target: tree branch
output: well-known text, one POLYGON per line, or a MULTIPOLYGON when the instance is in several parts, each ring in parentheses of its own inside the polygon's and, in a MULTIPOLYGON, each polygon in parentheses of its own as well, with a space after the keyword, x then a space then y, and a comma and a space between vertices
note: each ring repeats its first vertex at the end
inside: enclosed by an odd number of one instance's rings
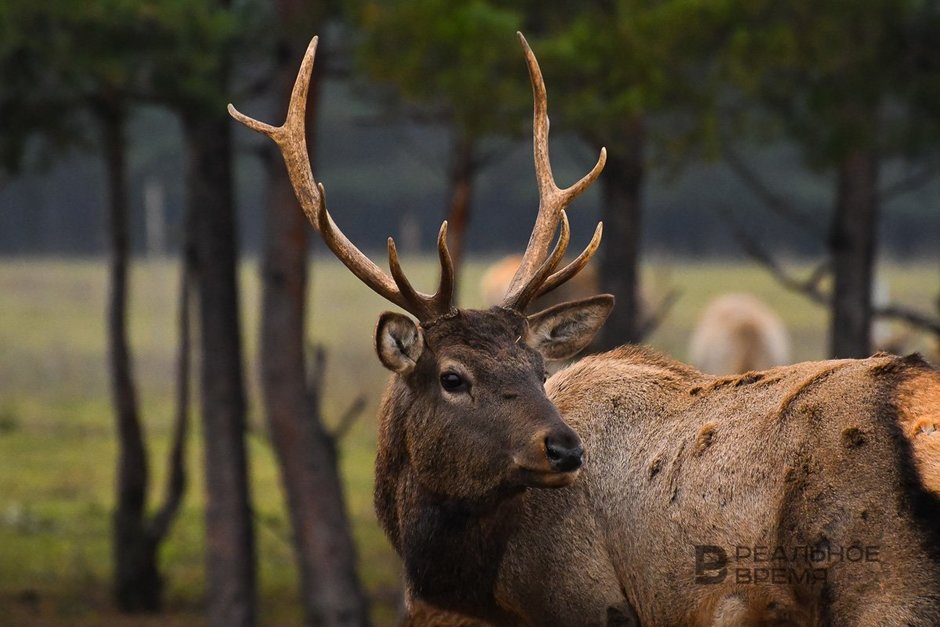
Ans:
POLYGON ((921 170, 908 176, 895 181, 878 192, 878 200, 882 203, 886 203, 891 201, 900 196, 912 192, 928 183, 933 179, 937 172, 937 167, 934 165, 926 165, 921 170))
POLYGON ((330 434, 331 439, 335 442, 342 440, 348 433, 354 424, 362 414, 366 406, 366 398, 364 394, 359 394, 353 401, 340 418, 336 426, 330 434))
POLYGON ((671 289, 667 293, 660 301, 653 311, 641 321, 639 332, 639 338, 641 342, 653 334, 662 324, 674 305, 681 296, 681 291, 677 289, 671 289))
POLYGON ((940 318, 932 317, 912 309, 896 305, 889 305, 882 307, 877 307, 873 308, 873 315, 880 318, 885 318, 899 320, 909 325, 929 332, 940 338, 940 318))
POLYGON ((325 376, 327 360, 327 353, 325 348, 320 344, 308 343, 307 347, 308 375, 307 385, 308 393, 316 404, 315 409, 319 415, 319 405, 321 401, 325 376))
MULTIPOLYGON (((327 352, 322 344, 309 343, 307 348, 308 354, 308 378, 307 385, 309 398, 316 416, 322 417, 322 403, 325 375, 327 367, 327 352)), ((331 440, 337 442, 345 436, 366 407, 366 397, 360 393, 353 401, 340 418, 335 428, 328 434, 331 440)))
POLYGON ((771 189, 735 150, 726 146, 721 149, 726 163, 734 174, 747 186, 756 197, 760 200, 774 213, 802 229, 818 240, 824 240, 823 231, 808 213, 792 205, 771 189))
POLYGON ((814 302, 821 305, 828 305, 830 301, 830 295, 821 288, 820 284, 830 272, 832 263, 828 259, 818 264, 807 279, 802 280, 792 275, 763 247, 753 238, 746 231, 727 210, 719 210, 720 214, 727 220, 735 240, 747 255, 770 272, 773 277, 783 286, 790 290, 804 295, 814 302))
MULTIPOLYGON (((732 232, 737 242, 748 256, 768 270, 781 285, 790 290, 802 294, 818 304, 829 305, 830 295, 819 286, 829 273, 831 264, 828 260, 821 262, 811 273, 808 278, 801 280, 788 273, 768 251, 762 247, 726 212, 721 212, 730 223, 732 232)), ((907 307, 892 304, 880 307, 873 307, 872 311, 873 317, 899 320, 911 326, 932 333, 940 338, 940 318, 931 316, 907 307)))

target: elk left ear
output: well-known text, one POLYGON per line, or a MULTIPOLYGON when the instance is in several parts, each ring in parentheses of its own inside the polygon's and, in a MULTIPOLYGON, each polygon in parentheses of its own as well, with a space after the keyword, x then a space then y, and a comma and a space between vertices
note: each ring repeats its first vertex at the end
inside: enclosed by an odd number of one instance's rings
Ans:
POLYGON ((604 294, 586 299, 559 304, 527 317, 528 325, 526 336, 527 344, 541 353, 546 359, 555 360, 565 359, 571 357, 587 345, 606 320, 614 305, 613 295, 604 294))
POLYGON ((375 348, 380 360, 386 368, 402 375, 410 373, 415 367, 418 359, 423 351, 423 334, 419 326, 410 318, 402 314, 391 312, 384 312, 380 317, 375 330, 375 348))

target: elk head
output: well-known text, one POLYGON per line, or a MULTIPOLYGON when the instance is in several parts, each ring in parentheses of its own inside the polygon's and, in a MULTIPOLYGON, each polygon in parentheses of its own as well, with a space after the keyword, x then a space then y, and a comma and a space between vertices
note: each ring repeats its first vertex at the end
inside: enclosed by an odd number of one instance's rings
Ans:
POLYGON ((447 245, 447 222, 442 223, 437 242, 441 271, 440 283, 434 295, 415 291, 402 269, 393 239, 388 238, 389 276, 346 239, 328 213, 324 187, 313 178, 305 142, 305 106, 318 38, 309 44, 292 92, 287 120, 276 128, 243 115, 229 105, 231 115, 245 125, 272 138, 281 149, 296 195, 307 217, 336 256, 368 287, 415 317, 391 312, 382 313, 375 330, 375 347, 381 363, 395 374, 386 402, 399 405, 399 410, 383 408, 385 414, 394 414, 396 437, 405 443, 407 456, 420 482, 431 492, 456 498, 476 498, 505 487, 562 487, 575 479, 582 464, 584 452, 580 438, 564 421, 544 392, 545 359, 566 359, 582 349, 604 322, 614 303, 608 294, 566 303, 526 316, 523 312, 530 300, 553 289, 580 272, 599 247, 602 231, 600 223, 586 249, 570 263, 558 270, 570 239, 565 207, 599 176, 607 157, 603 148, 594 168, 573 186, 561 190, 555 183, 549 160, 547 101, 544 83, 536 59, 520 33, 534 92, 534 153, 540 200, 538 214, 524 257, 501 304, 486 311, 456 309, 453 303, 454 271, 447 245), (550 254, 548 250, 560 225, 558 240, 550 254))

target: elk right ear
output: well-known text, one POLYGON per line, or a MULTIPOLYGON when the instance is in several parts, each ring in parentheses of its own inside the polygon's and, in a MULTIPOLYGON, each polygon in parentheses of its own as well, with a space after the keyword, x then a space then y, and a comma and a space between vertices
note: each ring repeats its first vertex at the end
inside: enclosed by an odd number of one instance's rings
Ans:
POLYGON ((528 327, 526 338, 528 345, 537 350, 547 359, 554 360, 566 359, 574 355, 588 344, 606 320, 614 304, 614 296, 604 294, 581 300, 562 303, 527 317, 528 327))
POLYGON ((375 346, 379 359, 386 368, 402 375, 410 373, 415 367, 417 361, 423 350, 423 334, 419 326, 410 318, 404 315, 392 312, 384 312, 380 317, 375 330, 375 346))

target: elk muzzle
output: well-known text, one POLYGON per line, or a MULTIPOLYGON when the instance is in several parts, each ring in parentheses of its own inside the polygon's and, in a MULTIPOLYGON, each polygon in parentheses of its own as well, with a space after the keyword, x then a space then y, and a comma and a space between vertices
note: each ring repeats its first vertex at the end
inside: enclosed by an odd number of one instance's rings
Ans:
POLYGON ((544 443, 548 461, 551 468, 557 472, 570 472, 580 468, 583 461, 584 448, 577 435, 571 432, 574 437, 561 437, 547 436, 544 443))
POLYGON ((558 418, 556 426, 538 431, 529 441, 523 450, 514 457, 520 482, 527 487, 554 488, 570 485, 577 477, 583 464, 584 456, 584 448, 580 437, 558 418))

